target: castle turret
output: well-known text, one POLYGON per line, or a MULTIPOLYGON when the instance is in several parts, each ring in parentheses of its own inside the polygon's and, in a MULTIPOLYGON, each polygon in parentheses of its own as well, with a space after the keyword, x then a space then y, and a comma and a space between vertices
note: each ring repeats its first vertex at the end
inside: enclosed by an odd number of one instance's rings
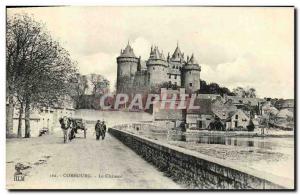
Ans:
POLYGON ((133 82, 135 74, 137 71, 139 60, 140 59, 136 57, 133 51, 133 50, 128 41, 128 43, 125 49, 123 51, 122 49, 119 57, 117 57, 117 65, 118 63, 117 72, 117 92, 124 91, 123 87, 121 86, 131 86, 133 82))
POLYGON ((187 58, 187 63, 183 66, 182 71, 182 86, 185 87, 187 93, 194 93, 200 90, 200 76, 201 68, 194 58, 194 55, 193 55, 189 58, 187 58))
POLYGON ((168 78, 169 84, 177 86, 180 86, 182 81, 181 80, 181 71, 182 67, 185 62, 184 59, 184 55, 181 51, 177 42, 177 46, 174 52, 171 57, 168 54, 168 61, 169 65, 168 78))
POLYGON ((146 65, 147 65, 147 69, 149 73, 149 77, 150 85, 153 86, 158 85, 164 83, 168 81, 167 78, 168 64, 162 52, 159 52, 159 51, 158 47, 151 47, 150 57, 149 58, 146 65))
POLYGON ((170 60, 170 61, 175 62, 177 62, 181 64, 184 62, 184 55, 181 51, 177 43, 177 46, 170 60))

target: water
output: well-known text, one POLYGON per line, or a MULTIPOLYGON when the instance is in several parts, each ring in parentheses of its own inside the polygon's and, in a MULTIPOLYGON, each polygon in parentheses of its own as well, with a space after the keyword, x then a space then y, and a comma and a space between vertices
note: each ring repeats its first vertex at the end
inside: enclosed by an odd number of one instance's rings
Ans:
POLYGON ((282 148, 284 147, 293 148, 294 144, 293 145, 294 139, 293 137, 284 138, 278 137, 255 137, 251 136, 247 137, 243 136, 241 137, 237 136, 215 135, 208 135, 186 134, 183 133, 179 134, 156 133, 150 132, 147 133, 143 132, 139 132, 139 134, 152 139, 164 141, 174 141, 193 142, 196 144, 211 144, 231 146, 242 147, 254 147, 262 149, 268 149, 273 150, 277 148, 282 148))
POLYGON ((215 135, 205 135, 198 133, 189 134, 181 133, 168 133, 139 132, 139 134, 145 137, 178 146, 188 149, 193 150, 206 155, 226 160, 227 162, 231 162, 237 165, 249 167, 254 169, 293 180, 294 174, 294 137, 269 137, 237 136, 215 135))
POLYGON ((198 136, 196 139, 192 138, 188 138, 188 136, 185 137, 186 141, 194 141, 198 144, 214 144, 231 146, 242 147, 254 147, 262 149, 270 149, 270 150, 283 147, 293 147, 293 138, 281 138, 261 137, 237 137, 217 136, 198 136))

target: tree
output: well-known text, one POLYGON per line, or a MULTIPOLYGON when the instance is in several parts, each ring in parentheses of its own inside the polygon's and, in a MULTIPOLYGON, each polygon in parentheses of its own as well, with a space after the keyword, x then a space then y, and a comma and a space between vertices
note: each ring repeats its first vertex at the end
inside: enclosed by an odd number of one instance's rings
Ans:
POLYGON ((218 94, 222 95, 222 96, 226 94, 227 95, 234 95, 229 89, 225 87, 221 87, 219 84, 215 83, 214 83, 207 84, 207 82, 203 80, 200 80, 200 91, 198 91, 202 94, 218 94))
POLYGON ((256 90, 252 87, 248 87, 245 89, 242 87, 238 87, 234 89, 233 88, 233 93, 237 96, 244 98, 255 98, 256 96, 256 90))
POLYGON ((243 99, 246 95, 246 92, 244 88, 240 87, 236 87, 238 88, 234 88, 233 91, 234 94, 239 97, 243 97, 243 99))
POLYGON ((72 97, 76 104, 76 108, 80 108, 82 106, 81 103, 83 100, 84 95, 86 94, 86 90, 88 89, 88 81, 86 76, 84 75, 77 74, 76 77, 72 83, 72 88, 71 86, 72 92, 72 97))
POLYGON ((97 74, 91 74, 91 82, 93 86, 93 94, 94 96, 98 95, 102 95, 109 92, 109 88, 110 84, 109 80, 107 80, 104 76, 97 74))
POLYGON ((7 68, 8 66, 7 76, 9 87, 8 94, 16 97, 20 106, 19 118, 18 137, 22 136, 21 135, 22 115, 24 107, 25 117, 25 137, 30 137, 30 112, 33 107, 39 105, 52 105, 59 101, 62 96, 69 93, 70 82, 76 72, 74 63, 70 58, 69 54, 57 41, 53 40, 42 24, 36 21, 31 17, 25 14, 21 15, 15 15, 8 18, 7 23, 7 68))
POLYGON ((247 91, 248 97, 253 98, 257 97, 256 96, 256 90, 255 89, 251 87, 251 89, 250 87, 247 91))

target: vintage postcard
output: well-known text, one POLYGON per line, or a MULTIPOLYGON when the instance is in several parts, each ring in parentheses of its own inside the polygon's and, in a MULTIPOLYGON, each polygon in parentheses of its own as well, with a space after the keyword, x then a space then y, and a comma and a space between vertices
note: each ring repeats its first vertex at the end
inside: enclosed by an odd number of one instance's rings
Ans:
POLYGON ((203 7, 193 6, 179 7, 175 6, 137 7, 73 6, 36 7, 6 7, 6 188, 11 190, 22 189, 98 189, 180 190, 295 190, 295 184, 295 106, 294 21, 295 7, 203 7))

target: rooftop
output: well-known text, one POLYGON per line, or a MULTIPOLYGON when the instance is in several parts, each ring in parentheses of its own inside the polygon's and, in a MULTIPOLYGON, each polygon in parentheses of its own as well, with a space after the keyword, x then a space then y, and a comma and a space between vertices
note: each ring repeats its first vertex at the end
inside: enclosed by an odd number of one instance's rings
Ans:
POLYGON ((130 46, 129 41, 125 49, 123 50, 121 50, 120 57, 132 57, 136 58, 135 53, 134 55, 133 48, 130 46))
POLYGON ((184 55, 181 51, 177 43, 177 46, 171 58, 171 61, 175 61, 184 62, 184 55))

